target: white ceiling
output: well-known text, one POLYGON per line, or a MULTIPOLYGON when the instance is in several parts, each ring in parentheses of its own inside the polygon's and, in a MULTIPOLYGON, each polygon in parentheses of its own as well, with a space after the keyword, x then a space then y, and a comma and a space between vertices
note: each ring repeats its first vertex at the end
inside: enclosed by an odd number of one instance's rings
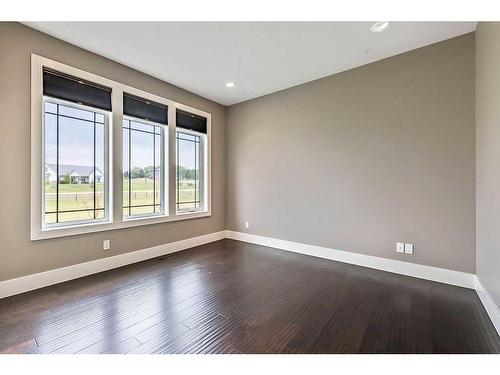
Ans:
POLYGON ((248 22, 244 23, 204 22, 195 23, 157 22, 27 22, 28 26, 146 73, 224 105, 230 105, 343 71, 394 55, 473 31, 476 27, 476 22, 393 22, 383 33, 375 34, 370 32, 371 22, 248 22), (225 87, 226 81, 234 81, 236 86, 230 89, 225 87))

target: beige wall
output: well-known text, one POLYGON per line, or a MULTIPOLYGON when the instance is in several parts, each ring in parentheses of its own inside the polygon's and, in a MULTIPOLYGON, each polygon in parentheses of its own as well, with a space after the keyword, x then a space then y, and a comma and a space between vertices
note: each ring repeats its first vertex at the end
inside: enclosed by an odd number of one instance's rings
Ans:
POLYGON ((2 173, 0 179, 0 281, 12 278, 127 252, 218 231, 225 229, 225 134, 226 120, 225 107, 126 67, 21 25, 12 23, 0 23, 0 155, 2 173), (35 53, 61 62, 200 109, 212 113, 212 213, 211 217, 85 235, 33 242, 29 241, 30 195, 30 53, 35 53), (111 239, 112 249, 104 254, 102 248, 103 239, 111 239))
POLYGON ((500 23, 479 23, 476 32, 476 200, 476 226, 477 240, 476 244, 477 258, 477 275, 498 306, 500 306, 500 23))
POLYGON ((474 59, 474 34, 469 34, 247 102, 229 108, 227 132, 227 225, 228 229, 366 254, 468 272, 475 272, 474 59), (414 256, 395 253, 396 241, 413 243, 416 247, 414 256), (250 229, 244 230, 244 220, 250 221, 250 229))
POLYGON ((0 281, 16 277, 127 252, 221 230, 225 228, 378 256, 475 273, 474 113, 474 35, 470 34, 237 105, 228 109, 228 127, 226 133, 226 109, 222 106, 151 77, 18 24, 0 22, 0 156, 2 163, 0 226, 0 281), (30 123, 30 56, 32 52, 212 113, 213 144, 212 159, 212 217, 34 242, 29 242, 30 123), (414 256, 406 256, 395 253, 395 241, 413 242, 417 248, 414 256), (112 251, 103 254, 102 239, 112 239, 112 251), (244 220, 250 221, 250 229, 244 230, 244 220))

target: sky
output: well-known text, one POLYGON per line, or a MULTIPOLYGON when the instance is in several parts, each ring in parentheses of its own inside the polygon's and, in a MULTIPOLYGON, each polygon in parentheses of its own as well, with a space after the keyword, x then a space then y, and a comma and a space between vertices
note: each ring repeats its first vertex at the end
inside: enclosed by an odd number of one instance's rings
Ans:
MULTIPOLYGON (((87 121, 77 120, 59 116, 59 164, 93 166, 93 154, 94 130, 93 123, 87 121)), ((153 135, 134 131, 132 135, 132 167, 138 167, 142 168, 153 165, 153 135)), ((56 123, 56 115, 46 113, 45 118, 45 163, 55 165, 57 156, 56 151, 57 140, 56 123)), ((104 124, 96 124, 96 167, 104 169, 104 124)), ((191 169, 195 167, 194 146, 193 142, 182 142, 181 152, 179 156, 181 165, 191 169)), ((60 112, 81 118, 93 119, 93 112, 76 110, 66 107, 60 106, 60 112)), ((128 158, 128 130, 124 131, 124 156, 128 158)), ((160 162, 159 141, 160 137, 156 136, 157 140, 156 162, 160 162)), ((55 111, 55 106, 48 103, 45 111, 55 111)), ((124 170, 129 164, 124 159, 124 170)))

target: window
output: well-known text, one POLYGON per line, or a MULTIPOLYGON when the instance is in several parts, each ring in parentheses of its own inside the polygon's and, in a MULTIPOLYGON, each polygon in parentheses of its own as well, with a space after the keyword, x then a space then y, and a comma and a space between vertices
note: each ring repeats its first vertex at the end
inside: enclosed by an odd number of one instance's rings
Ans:
POLYGON ((204 209, 204 183, 205 167, 204 148, 206 128, 206 119, 200 116, 178 110, 176 118, 177 127, 176 136, 176 211, 180 213, 198 211, 204 209))
MULTIPOLYGON (((43 173, 43 227, 65 226, 85 223, 106 221, 109 217, 108 212, 107 175, 107 135, 108 113, 103 109, 82 105, 79 100, 86 101, 83 94, 74 92, 70 87, 76 84, 74 80, 66 76, 62 76, 49 71, 44 71, 44 88, 43 109, 44 138, 43 173), (77 101, 80 103, 74 103, 60 98, 77 101)), ((82 86, 82 91, 92 92, 94 88, 81 81, 75 85, 82 86)), ((100 105, 95 101, 94 105, 100 105)))
POLYGON ((201 155, 200 150, 201 140, 201 136, 184 132, 185 131, 177 131, 176 134, 177 163, 176 168, 176 208, 178 212, 187 211, 197 211, 201 206, 200 181, 200 164, 201 155))
POLYGON ((211 215, 210 196, 210 114, 171 100, 32 54, 31 80, 31 239, 36 240, 181 220, 211 215))
POLYGON ((123 218, 145 217, 164 214, 165 189, 164 176, 164 164, 165 154, 164 150, 165 140, 165 129, 168 122, 168 106, 126 93, 123 94, 123 112, 125 116, 123 122, 123 218))
POLYGON ((123 217, 146 216, 164 214, 164 187, 163 178, 164 174, 163 161, 164 130, 162 126, 126 117, 123 122, 123 200, 123 217))

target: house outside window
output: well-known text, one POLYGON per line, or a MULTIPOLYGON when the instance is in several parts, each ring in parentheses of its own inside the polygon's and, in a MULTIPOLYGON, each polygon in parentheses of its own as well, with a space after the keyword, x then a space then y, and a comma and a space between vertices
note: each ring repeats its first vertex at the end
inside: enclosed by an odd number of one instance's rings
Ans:
POLYGON ((103 182, 103 172, 98 168, 95 169, 95 179, 94 176, 94 168, 90 166, 78 165, 59 165, 59 180, 57 177, 57 164, 46 164, 46 183, 56 183, 57 179, 61 183, 82 184, 90 184, 94 183, 94 179, 98 183, 103 182))

